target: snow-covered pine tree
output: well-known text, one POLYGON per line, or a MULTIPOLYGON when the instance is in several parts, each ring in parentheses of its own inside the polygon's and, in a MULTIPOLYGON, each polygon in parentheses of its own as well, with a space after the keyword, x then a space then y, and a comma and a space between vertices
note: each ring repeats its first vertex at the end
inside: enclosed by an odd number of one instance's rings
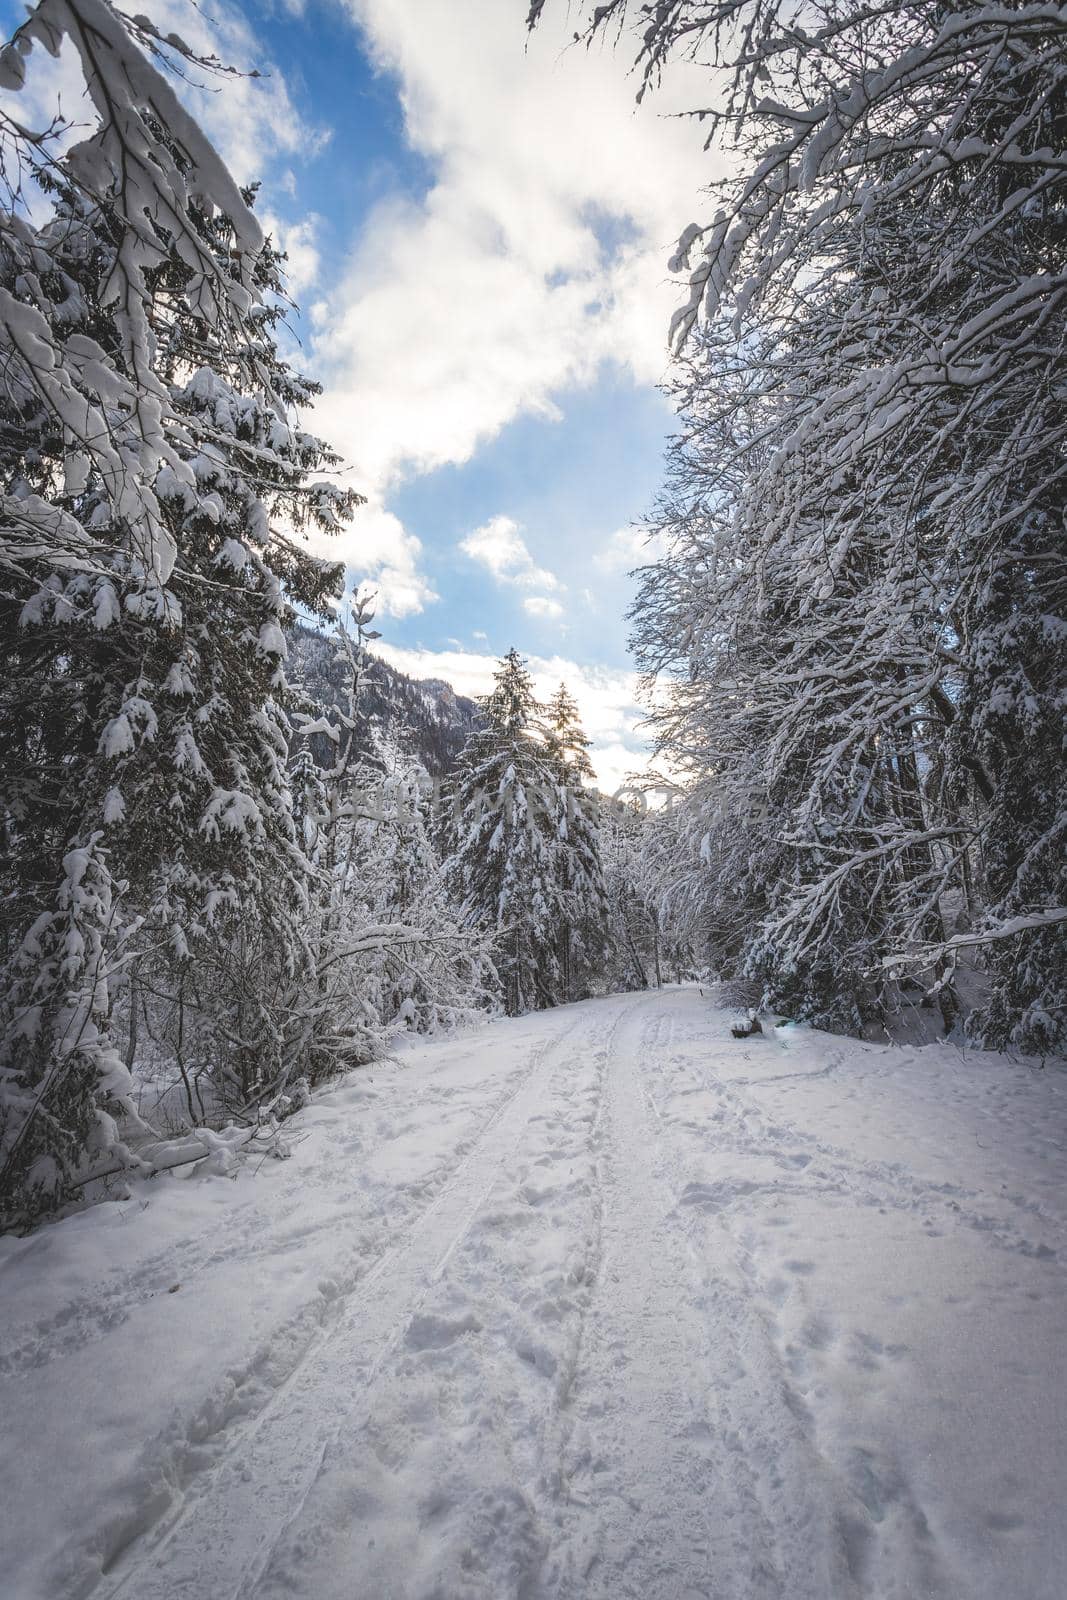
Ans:
POLYGON ((558 784, 536 732, 540 712, 531 678, 517 649, 511 648, 495 672, 494 688, 481 702, 482 725, 467 742, 455 777, 451 817, 452 850, 448 866, 449 878, 468 924, 489 929, 496 936, 495 959, 508 1016, 556 1004, 561 994, 559 931, 565 905, 557 873, 558 784))
POLYGON ((600 848, 601 820, 599 798, 591 783, 595 775, 589 753, 591 743, 581 724, 578 705, 563 682, 545 706, 542 723, 545 759, 556 784, 556 879, 564 910, 558 932, 558 957, 562 999, 571 1001, 589 993, 598 980, 603 981, 609 945, 607 897, 600 848))
POLYGON ((579 785, 591 782, 596 776, 589 753, 592 743, 582 727, 578 705, 565 682, 561 681, 556 691, 545 705, 541 720, 547 757, 563 773, 570 784, 579 785))
MULTIPOLYGON (((98 124, 60 160, 7 121, 4 171, 31 174, 38 214, 50 201, 52 217, 33 221, 19 192, 0 211, 0 408, 3 414, 3 696, 4 826, 3 1011, 0 1050, 0 1190, 4 1215, 17 1219, 64 1198, 109 1118, 129 1094, 112 1041, 114 973, 139 952, 147 979, 169 983, 180 1010, 192 953, 234 953, 237 929, 254 927, 262 956, 289 969, 307 957, 294 917, 303 902, 306 864, 294 830, 286 765, 284 634, 292 601, 322 612, 339 582, 339 569, 308 557, 293 534, 309 521, 334 530, 354 507, 354 497, 307 479, 334 459, 294 418, 315 391, 282 363, 270 332, 279 312, 280 264, 219 158, 141 50, 185 52, 100 0, 42 1, 1 56, 5 85, 18 88, 35 45, 55 52, 66 37, 79 57, 98 124), (90 942, 70 915, 106 904, 90 942), (29 959, 62 939, 65 958, 29 959)), ((256 1076, 265 1036, 243 1018, 229 1032, 230 1051, 256 1076)))

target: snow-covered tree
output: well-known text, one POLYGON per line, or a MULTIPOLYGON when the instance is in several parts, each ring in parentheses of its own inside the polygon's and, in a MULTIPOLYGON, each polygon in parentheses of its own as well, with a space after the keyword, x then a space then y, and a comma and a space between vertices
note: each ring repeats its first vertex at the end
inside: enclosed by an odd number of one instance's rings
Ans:
MULTIPOLYGON (((367 642, 377 638, 370 596, 352 597, 350 618, 337 623, 333 636, 344 685, 344 704, 311 716, 306 710, 296 715, 302 738, 292 766, 297 814, 313 864, 304 934, 312 950, 311 983, 294 986, 284 1009, 308 1041, 308 1057, 299 1070, 311 1083, 379 1055, 396 1029, 430 1033, 471 1019, 488 1004, 493 975, 488 956, 489 937, 480 929, 464 925, 434 841, 433 787, 422 765, 404 753, 396 738, 364 745, 360 702, 367 676, 367 642), (322 771, 309 759, 309 741, 323 735, 334 753, 330 766, 322 771)), ((278 1088, 298 1069, 293 1046, 278 1088)))
POLYGON ((644 989, 660 983, 656 921, 641 887, 641 848, 644 832, 644 813, 635 803, 605 809, 601 834, 601 845, 611 940, 611 956, 607 972, 613 988, 624 990, 644 989))
POLYGON ((581 724, 578 705, 563 682, 545 707, 542 723, 545 759, 556 788, 556 883, 562 911, 558 929, 557 949, 562 999, 571 1000, 588 993, 603 977, 609 945, 607 898, 601 854, 601 814, 598 796, 590 782, 595 776, 589 752, 591 743, 581 724))
POLYGON ((464 924, 462 909, 451 890, 445 866, 434 843, 433 787, 424 768, 397 749, 384 752, 384 772, 364 775, 358 807, 361 869, 351 894, 368 924, 394 930, 367 966, 352 971, 353 984, 371 989, 374 1007, 384 1030, 406 1029, 428 1035, 475 1019, 494 998, 496 977, 490 960, 491 934, 464 924))
MULTIPOLYGON (((356 499, 310 477, 335 459, 296 419, 315 391, 280 360, 271 330, 280 313, 280 264, 223 164, 144 52, 188 54, 101 0, 42 0, 0 58, 5 86, 18 88, 39 46, 54 53, 66 39, 79 58, 97 124, 59 160, 20 126, 5 121, 4 171, 30 177, 0 213, 0 412, 3 418, 2 640, 3 872, 8 889, 1 931, 4 992, 0 1056, 0 1190, 9 1216, 61 1199, 114 1108, 129 1094, 111 1037, 114 970, 136 958, 147 980, 174 989, 194 951, 238 951, 237 928, 254 926, 262 958, 292 974, 308 954, 297 922, 306 897, 306 860, 294 828, 287 768, 285 633, 293 602, 322 613, 339 583, 339 568, 307 556, 298 535, 309 522, 328 532, 342 525, 356 499), (90 942, 71 916, 103 905, 90 942), (66 957, 31 960, 62 936, 66 957)), ((262 1041, 242 1024, 230 1038, 237 1055, 256 1055, 262 1041)))
POLYGON ((1063 496, 1065 307, 1063 13, 1027 2, 1005 8, 827 0, 803 11, 769 0, 636 6, 612 0, 589 10, 590 34, 633 23, 644 88, 675 53, 715 66, 721 103, 700 113, 734 152, 741 175, 720 184, 712 220, 686 228, 673 265, 690 273, 689 293, 674 322, 684 426, 661 519, 671 551, 646 578, 635 622, 646 666, 675 675, 676 690, 659 724, 664 751, 691 776, 712 920, 725 905, 738 967, 793 1010, 851 1028, 882 1014, 885 975, 908 956, 927 969, 949 1022, 953 959, 964 937, 987 955, 991 994, 970 1025, 985 1042, 1060 1049, 1067 1038, 1063 972, 1067 807, 1061 712, 1067 685, 1063 496), (768 813, 753 835, 736 824, 756 791, 768 813))
POLYGON ((482 725, 468 741, 461 758, 452 796, 450 880, 469 924, 491 929, 496 937, 496 959, 507 1014, 516 1015, 558 1002, 562 984, 559 946, 564 904, 557 847, 559 816, 558 783, 544 745, 536 734, 541 709, 535 698, 532 680, 518 651, 511 648, 498 666, 493 690, 482 702, 482 725))
POLYGON ((604 969, 608 987, 624 990, 642 989, 682 980, 706 966, 706 959, 696 960, 695 951, 706 950, 710 937, 703 920, 705 896, 694 897, 687 891, 691 886, 685 865, 688 809, 669 806, 649 811, 637 798, 616 802, 603 807, 600 842, 608 910, 609 951, 604 969))

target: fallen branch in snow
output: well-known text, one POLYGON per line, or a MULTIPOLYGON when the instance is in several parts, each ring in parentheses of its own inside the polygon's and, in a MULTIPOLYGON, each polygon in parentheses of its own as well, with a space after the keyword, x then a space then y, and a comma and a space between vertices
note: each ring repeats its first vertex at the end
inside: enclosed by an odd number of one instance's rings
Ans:
POLYGON ((277 1134, 277 1127, 270 1124, 263 1124, 250 1128, 239 1130, 244 1136, 238 1140, 225 1140, 222 1135, 205 1128, 194 1130, 190 1137, 199 1141, 199 1148, 189 1152, 187 1140, 168 1141, 170 1147, 177 1145, 187 1152, 170 1161, 154 1161, 142 1154, 138 1155, 136 1165, 121 1164, 92 1173, 70 1185, 72 1190, 80 1190, 92 1183, 113 1176, 123 1175, 150 1178, 186 1165, 193 1164, 216 1155, 233 1156, 251 1144, 262 1133, 267 1132, 274 1138, 277 1134))

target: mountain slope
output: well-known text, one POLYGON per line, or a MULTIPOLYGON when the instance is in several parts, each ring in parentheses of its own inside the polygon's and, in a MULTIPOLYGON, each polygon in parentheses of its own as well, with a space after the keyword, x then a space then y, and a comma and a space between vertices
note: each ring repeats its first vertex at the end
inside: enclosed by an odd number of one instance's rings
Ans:
MULTIPOLYGON (((377 748, 397 742, 402 750, 416 757, 434 778, 448 774, 479 716, 475 702, 458 694, 441 679, 414 680, 371 653, 361 691, 358 736, 359 747, 370 759, 377 748)), ((336 658, 336 646, 328 636, 298 623, 290 634, 287 674, 292 683, 305 689, 315 703, 327 709, 342 703, 345 671, 336 658)), ((326 741, 320 737, 312 740, 312 749, 325 766, 330 760, 326 741)))

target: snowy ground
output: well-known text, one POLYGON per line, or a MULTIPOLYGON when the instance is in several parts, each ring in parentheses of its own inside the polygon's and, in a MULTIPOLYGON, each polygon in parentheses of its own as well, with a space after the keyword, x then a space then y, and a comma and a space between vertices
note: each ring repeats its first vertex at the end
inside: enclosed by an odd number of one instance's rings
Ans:
POLYGON ((739 1042, 729 1038, 728 1016, 691 988, 586 1003, 414 1050, 321 1099, 290 1127, 306 1135, 290 1162, 246 1166, 236 1178, 177 1173, 23 1240, 0 1239, 0 1588, 6 1600, 181 1600, 508 1600, 696 1600, 846 1600, 850 1597, 1061 1600, 1067 1591, 1067 1286, 1067 1075, 997 1057, 856 1043, 800 1030, 739 1042))

